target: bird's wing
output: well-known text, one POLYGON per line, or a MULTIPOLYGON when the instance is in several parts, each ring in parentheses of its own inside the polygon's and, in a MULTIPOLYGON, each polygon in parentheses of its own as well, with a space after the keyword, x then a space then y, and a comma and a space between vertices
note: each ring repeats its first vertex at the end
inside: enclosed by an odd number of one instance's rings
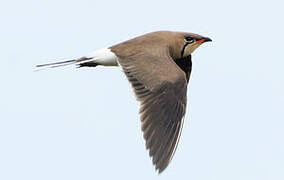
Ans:
POLYGON ((190 56, 183 57, 179 59, 175 60, 175 62, 180 68, 181 69, 183 70, 186 75, 187 82, 189 81, 191 72, 192 70, 192 66, 191 55, 188 55, 190 56))
POLYGON ((159 171, 160 174, 168 165, 175 151, 182 128, 186 107, 186 101, 187 81, 185 73, 182 71, 169 55, 167 50, 160 50, 159 52, 151 53, 141 52, 141 53, 125 57, 121 56, 117 52, 119 59, 119 63, 131 84, 137 98, 141 103, 140 110, 140 116, 142 123, 142 128, 146 142, 146 148, 149 149, 149 153, 152 158, 153 163, 159 171))

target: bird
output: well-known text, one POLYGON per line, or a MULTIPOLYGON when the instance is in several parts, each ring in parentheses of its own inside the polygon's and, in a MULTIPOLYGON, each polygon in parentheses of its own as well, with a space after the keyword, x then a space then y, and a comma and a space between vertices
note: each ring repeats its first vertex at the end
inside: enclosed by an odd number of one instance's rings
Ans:
POLYGON ((146 149, 149 150, 149 155, 156 170, 159 173, 163 172, 170 162, 174 154, 177 147, 182 129, 186 109, 187 99, 187 89, 192 69, 192 54, 201 44, 212 41, 210 38, 192 33, 172 31, 156 31, 131 39, 110 47, 96 50, 85 56, 75 59, 52 63, 37 65, 36 68, 51 68, 75 64, 79 67, 114 66, 121 67, 131 85, 137 99, 140 103, 140 109, 139 111, 141 123, 141 127, 145 141, 146 149))

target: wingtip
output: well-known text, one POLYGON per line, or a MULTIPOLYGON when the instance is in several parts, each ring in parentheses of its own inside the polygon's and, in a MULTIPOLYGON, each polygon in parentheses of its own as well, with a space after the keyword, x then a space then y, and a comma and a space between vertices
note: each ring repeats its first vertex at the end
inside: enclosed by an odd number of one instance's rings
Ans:
POLYGON ((157 162, 152 164, 155 166, 155 171, 157 171, 159 175, 168 167, 169 163, 159 163, 157 162))
POLYGON ((159 175, 165 170, 167 166, 165 167, 157 167, 156 165, 155 169, 158 173, 159 175))

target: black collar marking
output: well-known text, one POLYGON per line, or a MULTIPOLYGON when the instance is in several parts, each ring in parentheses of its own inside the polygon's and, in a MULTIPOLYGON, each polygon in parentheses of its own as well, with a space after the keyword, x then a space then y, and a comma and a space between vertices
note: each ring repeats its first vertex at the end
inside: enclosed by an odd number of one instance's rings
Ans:
POLYGON ((181 52, 181 57, 183 58, 184 53, 186 46, 190 44, 191 43, 186 42, 186 43, 183 48, 181 52))

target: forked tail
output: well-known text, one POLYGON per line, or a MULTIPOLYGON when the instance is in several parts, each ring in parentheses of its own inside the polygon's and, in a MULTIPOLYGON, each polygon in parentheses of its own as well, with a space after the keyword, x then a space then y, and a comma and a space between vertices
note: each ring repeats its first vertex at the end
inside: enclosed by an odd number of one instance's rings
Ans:
POLYGON ((59 62, 51 63, 36 65, 37 68, 47 67, 46 68, 48 67, 51 68, 57 67, 64 66, 71 64, 74 64, 72 63, 76 62, 75 58, 74 60, 68 60, 59 62))
POLYGON ((83 66, 81 64, 87 63, 91 61, 92 61, 93 58, 84 57, 80 57, 82 58, 76 59, 63 61, 59 62, 51 63, 36 65, 36 70, 40 70, 48 68, 52 68, 64 66, 75 64, 79 65, 79 67, 83 66))
POLYGON ((80 58, 69 60, 59 62, 36 65, 36 71, 46 69, 48 68, 52 68, 70 65, 74 64, 79 66, 77 67, 94 67, 98 65, 107 66, 118 66, 117 59, 118 59, 116 55, 108 48, 103 48, 105 49, 100 49, 96 50, 90 54, 86 56, 84 56, 80 58))

